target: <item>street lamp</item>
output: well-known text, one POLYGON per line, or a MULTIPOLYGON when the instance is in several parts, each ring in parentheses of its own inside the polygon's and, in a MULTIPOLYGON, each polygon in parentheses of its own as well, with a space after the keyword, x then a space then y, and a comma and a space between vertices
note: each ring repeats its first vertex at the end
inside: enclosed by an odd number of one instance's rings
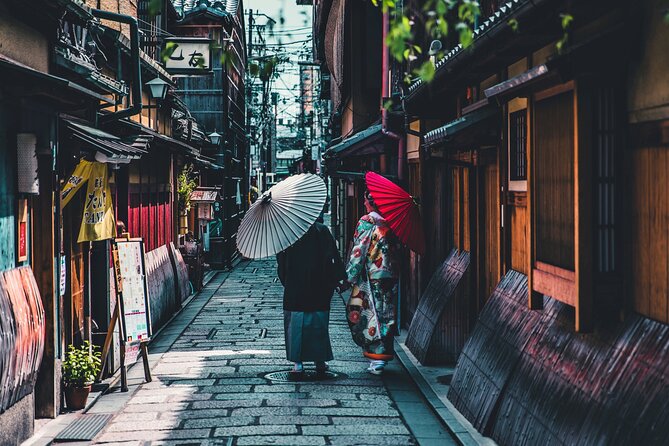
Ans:
POLYGON ((169 84, 157 76, 156 78, 144 84, 149 87, 151 99, 157 100, 161 100, 165 99, 169 86, 169 84))
POLYGON ((222 137, 223 136, 215 131, 214 132, 208 135, 213 145, 217 146, 218 147, 222 137))

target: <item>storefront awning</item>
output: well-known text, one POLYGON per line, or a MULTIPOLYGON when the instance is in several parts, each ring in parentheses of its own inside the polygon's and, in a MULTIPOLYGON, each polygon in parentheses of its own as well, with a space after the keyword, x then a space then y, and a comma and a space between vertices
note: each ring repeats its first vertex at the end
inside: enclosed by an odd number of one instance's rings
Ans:
POLYGON ((325 158, 344 158, 350 156, 358 156, 382 153, 384 150, 384 136, 382 132, 382 125, 378 124, 361 131, 339 143, 329 148, 324 155, 325 158))
POLYGON ((0 54, 0 76, 5 84, 10 81, 25 85, 28 91, 24 94, 50 97, 60 102, 64 102, 70 104, 82 99, 101 102, 112 105, 113 101, 95 92, 66 79, 42 72, 21 64, 0 54))
MULTIPOLYGON (((424 137, 425 146, 432 146, 444 143, 449 143, 462 136, 469 130, 475 129, 476 124, 481 124, 497 115, 501 115, 499 109, 490 105, 486 105, 461 117, 427 133, 424 137)), ((483 139, 479 142, 483 143, 487 136, 486 132, 481 132, 477 134, 483 139)))
POLYGON ((122 119, 109 124, 125 133, 133 132, 133 134, 141 134, 152 137, 154 142, 159 144, 161 143, 175 152, 184 154, 190 156, 196 157, 200 155, 199 150, 195 147, 166 135, 162 134, 129 119, 122 119))
POLYGON ((215 160, 212 158, 201 155, 198 156, 193 159, 194 163, 203 167, 215 170, 219 170, 224 169, 224 167, 218 164, 216 164, 215 160))
POLYGON ((86 149, 96 151, 95 157, 97 161, 105 163, 128 163, 133 160, 141 158, 141 156, 147 153, 145 149, 124 143, 120 138, 95 128, 68 120, 63 120, 70 134, 71 138, 84 145, 86 149))

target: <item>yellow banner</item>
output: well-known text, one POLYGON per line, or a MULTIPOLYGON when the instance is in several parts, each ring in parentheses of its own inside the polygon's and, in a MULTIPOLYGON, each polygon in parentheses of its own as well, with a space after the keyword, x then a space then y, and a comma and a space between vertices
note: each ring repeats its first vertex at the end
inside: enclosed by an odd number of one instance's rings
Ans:
POLYGON ((93 163, 84 159, 81 159, 68 181, 63 188, 61 192, 61 205, 63 209, 71 200, 71 199, 81 187, 89 178, 92 166, 93 163))
POLYGON ((108 170, 106 164, 95 162, 91 163, 83 214, 83 218, 78 239, 78 242, 93 241, 103 240, 113 238, 116 233, 115 221, 110 190, 108 182, 108 170))

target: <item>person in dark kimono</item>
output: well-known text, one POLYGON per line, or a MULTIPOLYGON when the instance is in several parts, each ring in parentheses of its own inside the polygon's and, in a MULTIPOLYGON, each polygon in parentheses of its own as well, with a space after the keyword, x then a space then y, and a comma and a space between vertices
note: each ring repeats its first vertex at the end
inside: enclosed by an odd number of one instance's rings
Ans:
POLYGON ((295 363, 293 371, 299 373, 303 371, 303 362, 315 362, 317 372, 328 370, 326 361, 333 360, 333 355, 329 335, 329 315, 331 298, 335 289, 346 278, 344 267, 333 237, 320 218, 299 241, 277 255, 278 275, 284 287, 284 296, 283 300, 285 341, 287 359, 295 363))

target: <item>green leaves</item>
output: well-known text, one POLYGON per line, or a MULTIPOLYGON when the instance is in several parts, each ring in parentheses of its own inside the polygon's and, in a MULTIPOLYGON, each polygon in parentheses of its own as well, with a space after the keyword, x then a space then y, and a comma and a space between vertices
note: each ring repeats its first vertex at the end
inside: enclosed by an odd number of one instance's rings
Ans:
POLYGON ((170 57, 171 57, 178 47, 179 46, 178 44, 174 42, 168 41, 165 45, 165 46, 161 52, 161 58, 164 64, 165 64, 170 57))
POLYGON ((188 211, 190 208, 190 198, 192 193, 197 187, 196 177, 193 171, 193 164, 186 164, 178 175, 177 180, 178 207, 181 212, 188 211))
POLYGON ((259 66, 257 63, 252 62, 250 63, 249 64, 249 73, 252 75, 250 76, 256 77, 258 76, 260 67, 259 66))
POLYGON ((517 33, 519 30, 519 23, 517 19, 513 18, 507 22, 510 27, 514 33, 517 33))
MULTIPOLYGON (((425 0, 422 7, 426 33, 433 39, 444 41, 451 29, 456 31, 460 45, 465 48, 471 47, 474 42, 473 29, 481 13, 479 3, 474 0, 425 0)), ((425 49, 415 43, 414 20, 405 13, 398 14, 393 11, 390 26, 385 43, 392 57, 399 62, 411 62, 419 58, 425 49)), ((435 76, 435 64, 431 61, 423 61, 419 67, 410 72, 419 77, 425 82, 430 82, 435 76)), ((370 0, 374 6, 381 6, 384 12, 391 10, 396 6, 394 0, 370 0)), ((514 18, 508 23, 514 31, 518 31, 518 22, 514 18)), ((405 83, 411 81, 411 73, 405 73, 405 83)), ((442 53, 436 56, 441 57, 442 53)))
POLYGON ((101 354, 98 347, 85 341, 81 347, 76 347, 69 345, 65 359, 62 364, 63 376, 64 383, 80 386, 87 385, 94 382, 100 371, 101 365, 101 354))
POLYGON ((460 44, 465 48, 470 47, 473 42, 473 35, 472 30, 468 24, 461 22, 456 25, 456 30, 458 31, 459 35, 460 44))
POLYGON ((570 33, 571 25, 574 19, 572 15, 564 13, 560 14, 561 20, 561 24, 563 31, 563 35, 561 39, 556 43, 556 47, 559 54, 561 54, 563 50, 569 39, 570 33))
POLYGON ((163 0, 150 0, 148 7, 148 12, 150 17, 154 17, 161 14, 162 12, 163 0))
POLYGON ((434 63, 430 60, 428 60, 421 65, 415 72, 423 81, 427 83, 431 82, 434 78, 435 74, 435 67, 434 63))
POLYGON ((570 28, 572 21, 573 23, 574 18, 572 15, 568 14, 560 14, 561 20, 562 29, 566 31, 570 28))
POLYGON ((416 46, 410 43, 414 37, 411 28, 411 23, 407 16, 402 16, 393 20, 387 35, 385 43, 389 50, 391 55, 398 61, 409 60, 410 56, 414 54, 416 46))

